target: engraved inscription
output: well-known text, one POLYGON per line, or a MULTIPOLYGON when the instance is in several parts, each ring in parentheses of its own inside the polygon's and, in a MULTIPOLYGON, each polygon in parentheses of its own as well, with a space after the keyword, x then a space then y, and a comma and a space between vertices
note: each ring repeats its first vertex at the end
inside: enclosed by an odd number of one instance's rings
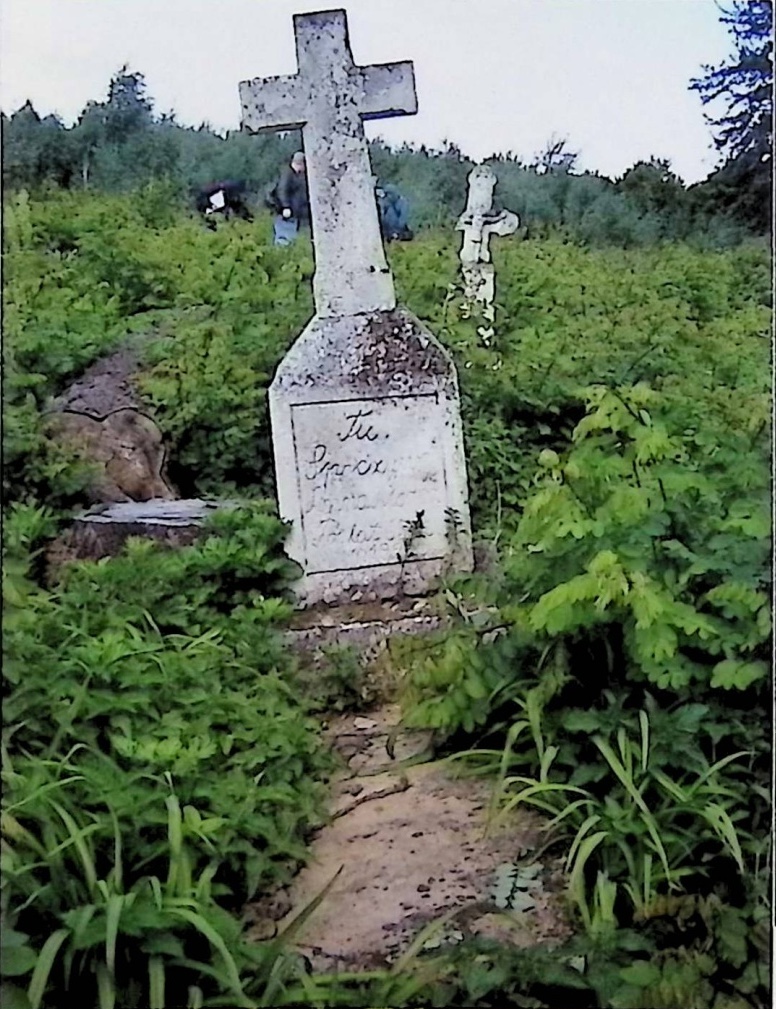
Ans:
POLYGON ((293 405, 292 418, 306 560, 307 573, 396 564, 441 557, 447 550, 445 516, 446 489, 441 410, 435 396, 409 396, 360 401, 293 405))

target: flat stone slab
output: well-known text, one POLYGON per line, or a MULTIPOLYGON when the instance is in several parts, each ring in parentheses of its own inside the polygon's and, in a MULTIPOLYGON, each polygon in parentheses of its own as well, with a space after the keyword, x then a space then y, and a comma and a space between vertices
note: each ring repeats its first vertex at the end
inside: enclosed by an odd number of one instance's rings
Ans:
POLYGON ((153 539, 163 545, 172 548, 190 545, 200 537, 205 519, 219 509, 234 507, 232 502, 214 502, 197 499, 179 500, 152 499, 144 502, 123 502, 96 506, 88 511, 74 517, 73 525, 52 543, 46 553, 47 583, 55 582, 58 569, 65 563, 75 560, 95 560, 120 554, 129 536, 141 536, 153 539))
POLYGON ((178 527, 203 524, 204 520, 218 510, 232 506, 230 502, 217 502, 192 499, 171 501, 158 499, 141 502, 123 502, 109 505, 99 506, 75 517, 75 522, 102 525, 128 525, 178 527))
POLYGON ((319 607, 297 613, 291 618, 291 627, 284 632, 285 640, 297 651, 313 655, 322 661, 327 649, 333 647, 350 647, 358 651, 361 664, 366 667, 386 648, 390 639, 397 636, 416 635, 437 631, 445 625, 446 619, 431 599, 405 599, 392 602, 372 602, 333 607, 319 607))

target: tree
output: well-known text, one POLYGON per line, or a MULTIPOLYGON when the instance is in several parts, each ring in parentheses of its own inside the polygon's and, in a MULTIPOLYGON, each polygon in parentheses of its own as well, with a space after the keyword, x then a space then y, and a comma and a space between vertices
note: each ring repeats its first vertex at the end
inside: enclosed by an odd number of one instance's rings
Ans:
POLYGON ((628 195, 643 212, 672 213, 685 208, 687 203, 686 192, 681 180, 671 169, 669 160, 652 157, 647 162, 639 161, 626 171, 621 179, 616 182, 617 190, 628 195))
POLYGON ((131 72, 125 64, 110 81, 108 99, 105 105, 107 137, 109 141, 123 141, 131 134, 150 127, 153 121, 153 103, 145 94, 146 88, 144 74, 131 72))
POLYGON ((705 116, 715 132, 716 147, 728 162, 749 153, 759 155, 762 160, 771 160, 773 61, 773 45, 772 38, 773 0, 735 0, 729 9, 721 8, 721 22, 727 26, 733 37, 735 53, 717 67, 703 66, 703 76, 692 80, 690 88, 699 92, 703 105, 719 101, 725 106, 723 114, 705 116))
POLYGON ((535 157, 531 166, 537 174, 553 173, 567 175, 574 169, 579 155, 579 151, 572 151, 567 148, 568 138, 561 138, 553 134, 543 149, 535 157))
POLYGON ((714 103, 724 109, 721 113, 706 116, 715 134, 715 144, 724 161, 723 167, 700 187, 711 212, 722 211, 734 215, 764 234, 770 228, 772 192, 773 56, 772 26, 773 22, 773 0, 735 0, 728 9, 722 8, 721 22, 727 26, 732 34, 735 53, 718 67, 703 66, 703 76, 692 81, 690 87, 699 92, 703 105, 714 103))
POLYGON ((37 186, 49 180, 63 186, 69 186, 75 170, 75 154, 70 136, 59 117, 52 115, 40 118, 31 103, 28 101, 9 118, 3 117, 3 182, 9 186, 37 186))

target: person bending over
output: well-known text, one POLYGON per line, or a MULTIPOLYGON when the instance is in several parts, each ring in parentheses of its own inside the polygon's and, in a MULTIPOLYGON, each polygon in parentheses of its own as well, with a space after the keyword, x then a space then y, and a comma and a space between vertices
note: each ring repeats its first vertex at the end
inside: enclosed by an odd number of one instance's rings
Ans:
POLYGON ((197 209, 205 218, 208 228, 215 230, 215 214, 221 214, 225 220, 230 218, 233 214, 249 222, 254 219, 245 201, 246 182, 240 180, 225 180, 211 183, 204 186, 198 191, 196 203, 197 209))

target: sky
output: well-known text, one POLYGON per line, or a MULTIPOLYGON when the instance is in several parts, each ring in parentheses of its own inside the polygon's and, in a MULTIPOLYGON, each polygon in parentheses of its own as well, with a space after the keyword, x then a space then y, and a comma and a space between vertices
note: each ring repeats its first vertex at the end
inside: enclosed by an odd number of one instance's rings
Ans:
POLYGON ((718 64, 732 49, 714 0, 338 0, 119 0, 0 0, 0 108, 9 115, 30 98, 38 114, 58 113, 69 126, 90 100, 104 100, 110 79, 123 64, 143 74, 157 113, 174 110, 181 124, 196 126, 205 121, 217 130, 237 129, 240 121, 238 81, 296 72, 292 14, 343 6, 347 9, 352 52, 357 64, 412 60, 419 108, 418 115, 366 123, 367 136, 439 146, 448 139, 474 160, 509 151, 529 160, 554 136, 567 138, 569 149, 580 152, 576 170, 597 171, 614 179, 636 162, 651 156, 669 159, 675 172, 688 184, 704 179, 718 164, 699 96, 687 86, 704 64, 718 64))

